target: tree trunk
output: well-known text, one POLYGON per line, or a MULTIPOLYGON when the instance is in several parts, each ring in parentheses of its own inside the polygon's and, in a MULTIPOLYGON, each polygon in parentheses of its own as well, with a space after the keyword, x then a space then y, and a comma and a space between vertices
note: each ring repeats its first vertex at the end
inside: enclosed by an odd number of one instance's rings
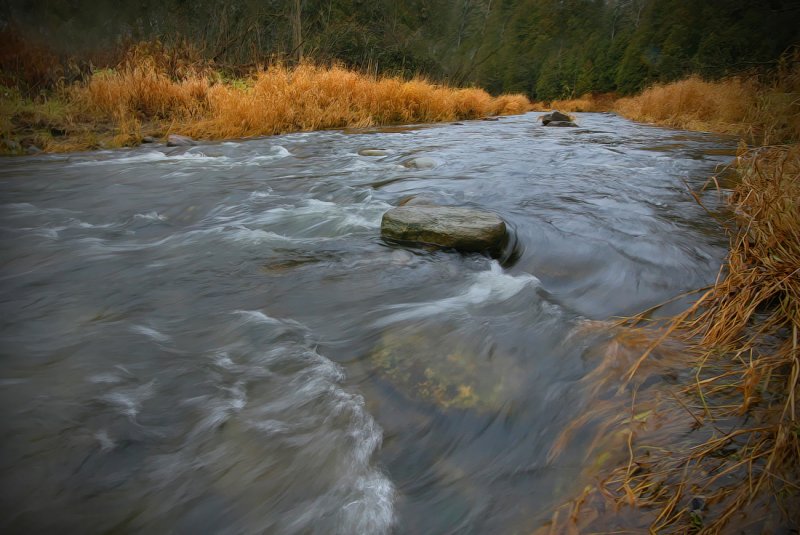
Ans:
POLYGON ((303 47, 302 24, 302 0, 293 0, 292 11, 291 15, 292 31, 293 51, 297 58, 298 62, 303 60, 303 47))

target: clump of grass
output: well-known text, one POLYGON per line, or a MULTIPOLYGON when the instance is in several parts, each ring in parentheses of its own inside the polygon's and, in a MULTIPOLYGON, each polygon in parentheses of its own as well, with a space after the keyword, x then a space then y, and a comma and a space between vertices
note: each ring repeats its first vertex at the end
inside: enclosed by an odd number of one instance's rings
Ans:
POLYGON ((325 67, 303 64, 292 69, 278 65, 255 74, 246 88, 218 84, 210 89, 206 116, 190 125, 187 133, 207 137, 237 137, 329 128, 360 127, 404 123, 444 121, 482 117, 488 115, 519 113, 526 110, 528 102, 526 96, 510 95, 494 98, 480 89, 455 89, 436 85, 420 79, 408 81, 390 77, 371 77, 336 66, 325 67))

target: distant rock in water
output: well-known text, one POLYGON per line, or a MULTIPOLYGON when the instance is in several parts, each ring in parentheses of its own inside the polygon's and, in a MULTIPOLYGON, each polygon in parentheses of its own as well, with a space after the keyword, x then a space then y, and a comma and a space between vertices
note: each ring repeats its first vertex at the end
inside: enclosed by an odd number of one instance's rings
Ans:
POLYGON ((572 120, 570 116, 556 110, 548 114, 546 114, 540 117, 541 121, 544 126, 578 126, 572 120))
POLYGON ((408 168, 424 169, 428 169, 436 167, 439 163, 436 159, 428 157, 418 157, 416 158, 412 158, 403 162, 402 165, 408 168))
POLYGON ((189 146, 196 145, 198 141, 196 141, 190 137, 181 135, 174 134, 170 134, 167 139, 167 146, 170 147, 189 146))
POLYGON ((433 245, 450 248, 465 252, 488 252, 494 254, 499 253, 507 238, 507 230, 505 222, 494 213, 469 208, 423 205, 407 205, 391 209, 383 215, 381 226, 381 235, 385 239, 406 243, 422 245, 433 245))

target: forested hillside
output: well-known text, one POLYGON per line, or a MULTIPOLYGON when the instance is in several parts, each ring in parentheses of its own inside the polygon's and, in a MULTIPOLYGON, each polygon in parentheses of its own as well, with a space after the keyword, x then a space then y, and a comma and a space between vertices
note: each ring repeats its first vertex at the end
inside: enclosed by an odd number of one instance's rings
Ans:
MULTIPOLYGON (((633 93, 654 81, 672 81, 693 72, 712 78, 767 65, 800 39, 800 3, 796 0, 283 0, 145 0, 136 2, 98 1, 11 1, 0 3, 0 19, 5 28, 45 43, 60 53, 102 61, 121 43, 158 38, 170 43, 185 42, 222 67, 252 65, 266 60, 307 58, 322 62, 337 60, 352 67, 406 75, 420 74, 455 84, 476 84, 495 92, 523 92, 538 100, 568 97, 590 91, 633 93)), ((12 63, 14 51, 5 46, 2 62, 12 63)))

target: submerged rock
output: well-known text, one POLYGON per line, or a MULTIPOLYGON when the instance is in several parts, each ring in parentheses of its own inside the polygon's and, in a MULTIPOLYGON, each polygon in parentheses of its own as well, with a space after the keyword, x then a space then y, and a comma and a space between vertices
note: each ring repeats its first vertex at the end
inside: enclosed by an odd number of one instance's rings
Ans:
POLYGON ((175 134, 170 134, 167 139, 167 147, 189 146, 197 145, 197 141, 188 136, 179 135, 175 134))
POLYGON ((571 122, 573 118, 559 111, 555 110, 550 113, 544 115, 540 117, 543 125, 547 126, 554 122, 571 122))
POLYGON ((508 236, 505 222, 494 213, 467 208, 424 205, 407 205, 391 209, 383 215, 381 226, 381 234, 383 238, 413 244, 434 245, 451 248, 466 252, 499 252, 508 236))
POLYGON ((378 374, 409 398, 434 404, 445 409, 471 409, 481 411, 497 411, 519 394, 523 374, 517 362, 509 356, 490 350, 477 340, 465 340, 463 335, 457 331, 416 328, 385 332, 370 356, 378 374))
POLYGON ((384 156, 388 155, 388 151, 380 149, 362 149, 358 151, 358 155, 365 156, 384 156))
POLYGON ((417 157, 405 161, 401 164, 408 168, 424 169, 428 169, 436 167, 439 163, 436 159, 428 157, 417 157))

